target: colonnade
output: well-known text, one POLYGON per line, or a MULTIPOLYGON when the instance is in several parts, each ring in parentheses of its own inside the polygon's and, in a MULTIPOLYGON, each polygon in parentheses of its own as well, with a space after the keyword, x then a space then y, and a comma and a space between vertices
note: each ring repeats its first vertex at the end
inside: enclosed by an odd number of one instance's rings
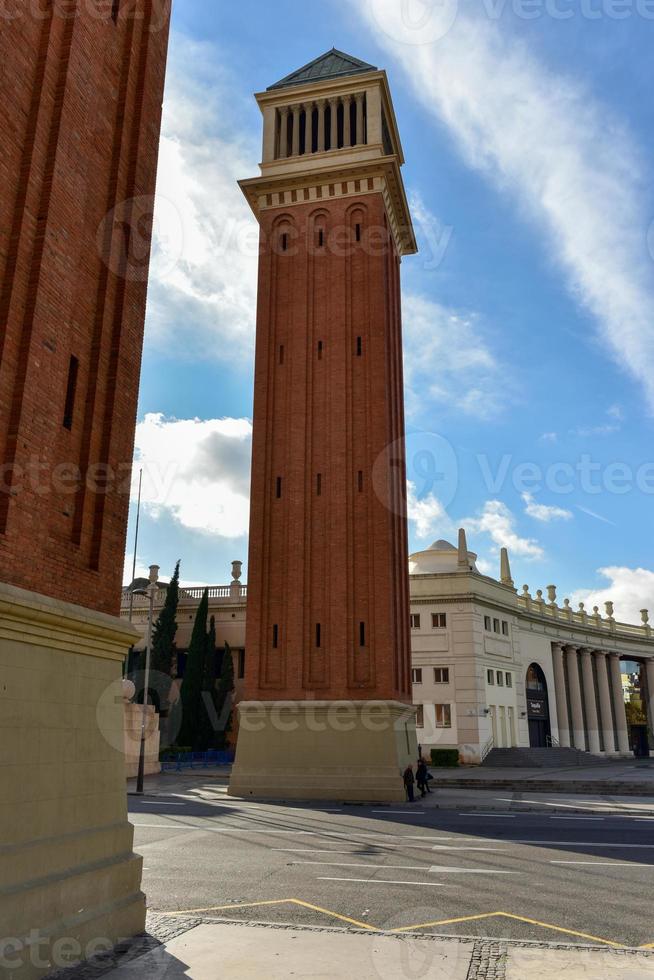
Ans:
MULTIPOLYGON (((603 752, 608 755, 629 754, 630 746, 620 667, 620 655, 616 652, 609 652, 566 644, 554 643, 552 647, 559 739, 560 746, 570 746, 596 754, 603 752)), ((646 661, 649 717, 654 725, 654 659, 646 661)))
POLYGON ((281 159, 359 145, 367 143, 366 124, 366 95, 362 92, 349 95, 337 96, 302 102, 280 108, 278 112, 278 145, 277 158, 281 159))

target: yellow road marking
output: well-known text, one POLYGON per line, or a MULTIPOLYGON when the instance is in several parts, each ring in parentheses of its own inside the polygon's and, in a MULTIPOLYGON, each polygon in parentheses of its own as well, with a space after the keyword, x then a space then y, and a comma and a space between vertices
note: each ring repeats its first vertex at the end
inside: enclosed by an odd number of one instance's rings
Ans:
MULTIPOLYGON (((624 944, 582 932, 573 930, 503 911, 498 911, 420 923, 388 930, 338 913, 296 898, 250 902, 158 913, 168 917, 261 907, 291 904, 334 918, 367 931, 384 932, 395 934, 498 917, 503 917, 560 933, 585 939, 615 948, 626 948, 624 944)), ((638 947, 642 950, 654 949, 654 942, 638 947)))
POLYGON ((258 907, 288 904, 293 904, 343 921, 369 931, 380 931, 377 927, 312 904, 295 898, 288 899, 260 901, 256 902, 233 904, 215 907, 183 910, 179 910, 175 912, 160 913, 165 916, 187 915, 258 907))
POLYGON ((418 929, 427 928, 483 919, 498 915, 500 913, 485 913, 474 915, 435 921, 397 928, 389 931, 394 933, 398 933, 406 931, 413 931, 418 929))

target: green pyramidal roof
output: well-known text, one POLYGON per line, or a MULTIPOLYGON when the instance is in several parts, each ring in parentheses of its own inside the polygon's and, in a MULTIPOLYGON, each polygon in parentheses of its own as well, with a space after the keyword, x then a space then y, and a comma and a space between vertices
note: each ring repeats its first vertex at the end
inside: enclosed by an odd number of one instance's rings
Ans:
POLYGON ((269 87, 268 91, 276 89, 294 86, 341 77, 360 74, 378 70, 378 68, 333 48, 332 49, 269 87))

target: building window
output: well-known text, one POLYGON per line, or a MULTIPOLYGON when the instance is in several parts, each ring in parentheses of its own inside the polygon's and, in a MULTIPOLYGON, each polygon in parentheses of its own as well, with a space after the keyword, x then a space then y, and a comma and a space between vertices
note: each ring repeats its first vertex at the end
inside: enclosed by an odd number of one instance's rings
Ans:
POLYGON ((318 233, 318 247, 322 248, 324 245, 324 230, 319 228, 318 233))
POLYGON ((498 634, 500 633, 500 623, 499 619, 494 619, 493 622, 493 631, 498 634))
POLYGON ((74 356, 70 356, 69 368, 64 411, 63 424, 64 428, 72 430, 79 367, 79 360, 74 356))
POLYGON ((509 626, 507 621, 502 621, 502 634, 506 636, 510 635, 509 634, 509 626))
POLYGON ((365 623, 360 621, 359 632, 359 643, 360 647, 364 648, 366 644, 365 629, 365 623))
POLYGON ((284 358, 285 352, 284 345, 280 345, 279 350, 279 364, 282 365, 284 364, 284 358))
POLYGON ((494 686, 494 672, 492 669, 488 669, 487 672, 487 681, 490 686, 494 686))
POLYGON ((278 624, 274 624, 272 633, 273 633, 272 639, 272 643, 273 649, 277 649, 279 645, 279 628, 278 624))
POLYGON ((288 234, 285 233, 281 235, 281 250, 285 252, 288 248, 288 234))
POLYGON ((504 686, 504 681, 503 672, 501 671, 497 671, 496 674, 496 678, 497 686, 501 687, 504 686))
POLYGON ((416 706, 416 728, 424 728, 424 705, 420 704, 416 706))
POLYGON ((412 682, 415 684, 422 684, 422 669, 412 669, 412 682))
POLYGON ((410 614, 410 619, 411 629, 420 629, 420 614, 410 614))
POLYGON ((361 242, 361 224, 357 223, 355 227, 355 232, 356 240, 357 242, 361 242))
POLYGON ((359 336, 356 339, 356 356, 361 358, 362 354, 362 338, 363 337, 359 336))
POLYGON ((282 478, 277 476, 276 483, 276 498, 281 500, 282 494, 282 478))
POLYGON ((512 674, 506 671, 505 675, 505 679, 506 687, 508 688, 512 688, 512 674))
POLYGON ((451 705, 447 704, 437 704, 435 707, 435 720, 437 728, 451 728, 451 705))
POLYGON ((449 668, 434 668, 434 682, 438 684, 449 684, 449 668))
POLYGON ((435 628, 442 629, 446 628, 447 623, 447 619, 446 614, 442 613, 432 614, 432 627, 435 628))
POLYGON ((318 341, 318 360, 322 360, 323 352, 323 341, 318 341))
POLYGON ((237 675, 238 679, 243 679, 245 676, 245 650, 242 649, 238 651, 237 660, 237 675))
POLYGON ((491 627, 492 625, 490 616, 484 616, 484 626, 487 631, 491 631, 491 627))
POLYGON ((319 648, 321 647, 321 624, 319 623, 317 624, 316 625, 316 647, 319 648))
POLYGON ((363 471, 359 470, 361 471, 358 471, 358 492, 362 494, 364 487, 364 482, 363 471))
POLYGON ((112 0, 112 12, 111 16, 114 23, 117 23, 119 15, 120 9, 120 0, 112 0))
POLYGON ((317 474, 316 484, 316 488, 317 496, 321 496, 322 494, 322 474, 318 473, 320 474, 317 474))

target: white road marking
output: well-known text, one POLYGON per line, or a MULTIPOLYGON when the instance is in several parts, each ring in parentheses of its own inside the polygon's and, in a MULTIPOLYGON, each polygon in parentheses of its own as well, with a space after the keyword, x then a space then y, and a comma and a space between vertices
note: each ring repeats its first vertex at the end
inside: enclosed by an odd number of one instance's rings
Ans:
POLYGON ((318 876, 316 880, 330 881, 355 882, 369 884, 398 885, 405 885, 425 887, 447 887, 442 883, 425 882, 415 881, 382 880, 374 879, 348 878, 342 877, 318 876))
POLYGON ((566 865, 602 866, 622 867, 639 868, 652 868, 654 865, 648 864, 635 864, 632 862, 623 862, 609 861, 605 862, 595 861, 574 861, 552 860, 548 863, 566 865))
POLYGON ((408 815, 412 816, 416 815, 424 815, 425 811, 410 810, 396 811, 384 809, 374 809, 370 812, 374 813, 392 815, 401 815, 403 816, 408 815))
POLYGON ((552 820, 563 821, 599 822, 604 821, 605 817, 601 816, 600 817, 592 816, 563 816, 555 815, 548 818, 552 820))
POLYGON ((186 803, 182 803, 165 800, 166 801, 140 801, 141 805, 150 806, 186 806, 186 803))
POLYGON ((462 846, 454 845, 433 845, 431 850, 438 851, 504 851, 508 848, 497 847, 475 846, 470 846, 466 845, 462 846))
MULTIPOLYGON (((485 819, 506 818, 516 819, 516 814, 488 812, 483 813, 485 819)), ((471 817, 480 817, 480 813, 484 811, 479 811, 472 813, 459 813, 458 816, 471 817)))
POLYGON ((436 866, 438 865, 429 867, 429 873, 474 874, 509 875, 521 874, 519 872, 500 870, 476 869, 472 869, 445 867, 436 866))
MULTIPOLYGON (((616 804, 603 802, 592 803, 588 800, 583 803, 573 803, 569 804, 561 803, 553 803, 540 800, 526 800, 516 801, 506 798, 496 798, 498 802, 520 803, 534 804, 539 806, 548 807, 579 810, 583 809, 589 812, 606 812, 608 808, 613 808, 612 812, 617 816, 622 816, 629 815, 633 812, 643 812, 638 810, 638 804, 622 804, 629 808, 625 811, 619 811, 615 810, 616 804)), ((527 813, 532 811, 524 811, 527 813)))

